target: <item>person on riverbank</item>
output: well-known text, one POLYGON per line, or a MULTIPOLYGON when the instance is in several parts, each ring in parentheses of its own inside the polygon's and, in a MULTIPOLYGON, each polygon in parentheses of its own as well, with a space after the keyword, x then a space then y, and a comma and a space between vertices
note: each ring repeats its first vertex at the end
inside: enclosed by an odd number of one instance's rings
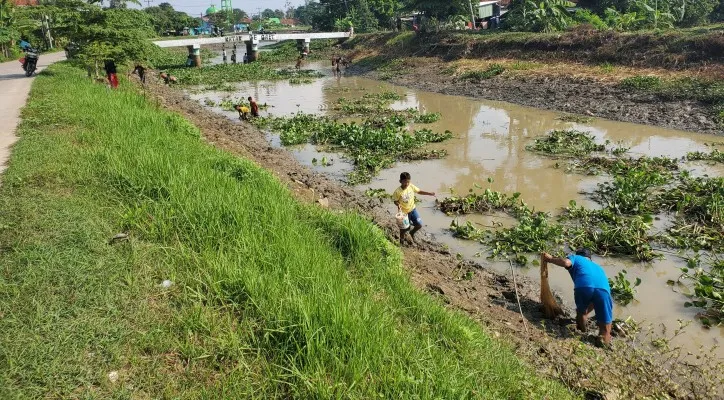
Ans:
POLYGON ((116 89, 119 84, 117 76, 117 68, 113 60, 106 60, 104 66, 106 72, 107 78, 110 84, 111 88, 116 89))
POLYGON ((143 65, 139 64, 136 64, 135 67, 132 72, 129 72, 128 76, 130 77, 131 74, 137 74, 142 84, 145 84, 146 80, 145 79, 145 73, 146 69, 143 65))
POLYGON ((545 252, 541 254, 541 260, 563 267, 568 271, 574 283, 574 296, 577 314, 576 319, 577 327, 580 331, 585 332, 589 313, 594 310, 599 330, 599 340, 607 347, 611 342, 611 332, 613 316, 613 302, 609 282, 605 272, 602 267, 591 260, 591 251, 587 249, 580 249, 565 258, 556 258, 545 252))
POLYGON ((225 49, 226 48, 222 49, 222 55, 223 63, 226 64, 227 62, 227 53, 225 49))
POLYGON ((259 117, 259 107, 257 103, 253 98, 254 97, 249 96, 248 98, 251 114, 254 118, 259 117))
POLYGON ((416 186, 411 183, 411 176, 407 171, 400 174, 400 187, 395 190, 392 196, 395 205, 397 205, 399 211, 407 215, 412 228, 400 229, 400 245, 404 244, 405 235, 409 232, 411 238, 414 243, 415 233, 422 228, 422 220, 416 208, 415 199, 416 194, 435 196, 435 192, 422 191, 416 186))
POLYGON ((236 64, 237 60, 236 49, 233 49, 232 52, 231 56, 231 60, 232 64, 236 64))
POLYGON ((177 79, 176 77, 166 73, 167 72, 162 72, 161 71, 160 76, 163 80, 165 84, 173 84, 177 83, 177 79))
POLYGON ((250 108, 243 105, 235 105, 234 107, 236 111, 238 111, 240 120, 248 121, 250 114, 250 108))

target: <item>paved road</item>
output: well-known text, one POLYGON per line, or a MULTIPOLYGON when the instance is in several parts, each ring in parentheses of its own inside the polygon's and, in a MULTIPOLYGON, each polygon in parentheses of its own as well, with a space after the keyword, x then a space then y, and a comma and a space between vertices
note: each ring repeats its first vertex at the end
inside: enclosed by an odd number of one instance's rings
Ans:
MULTIPOLYGON (((17 139, 15 132, 20 119, 20 110, 25 104, 34 78, 30 78, 26 77, 20 63, 17 60, 0 63, 0 175, 6 167, 6 163, 10 155, 10 149, 12 145, 17 139)), ((39 60, 37 73, 50 64, 57 61, 63 60, 66 55, 62 52, 47 54, 41 54, 39 60)))

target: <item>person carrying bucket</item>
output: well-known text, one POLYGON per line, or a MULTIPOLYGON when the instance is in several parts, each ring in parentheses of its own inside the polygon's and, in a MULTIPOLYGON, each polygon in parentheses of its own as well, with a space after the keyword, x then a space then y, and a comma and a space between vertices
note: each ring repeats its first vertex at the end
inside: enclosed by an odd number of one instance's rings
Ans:
POLYGON ((422 228, 422 220, 416 208, 415 201, 415 194, 417 193, 422 195, 435 196, 435 192, 429 192, 423 191, 411 183, 411 176, 407 171, 400 174, 400 187, 395 190, 392 196, 393 201, 398 208, 398 212, 396 216, 397 221, 400 232, 400 244, 403 245, 405 236, 408 232, 413 243, 414 243, 414 234, 422 228), (410 227, 412 224, 412 230, 410 227))

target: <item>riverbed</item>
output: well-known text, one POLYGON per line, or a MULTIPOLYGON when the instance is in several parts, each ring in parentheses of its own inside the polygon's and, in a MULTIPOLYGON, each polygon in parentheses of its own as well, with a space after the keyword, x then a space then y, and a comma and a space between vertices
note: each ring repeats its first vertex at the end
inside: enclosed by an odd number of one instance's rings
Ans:
MULTIPOLYGON (((389 194, 396 188, 400 172, 407 171, 412 174, 413 182, 423 190, 434 191, 440 199, 452 192, 465 193, 476 184, 507 193, 520 192, 523 199, 536 209, 555 213, 572 200, 588 206, 596 206, 586 195, 607 177, 570 174, 555 167, 555 160, 528 151, 524 148, 536 137, 555 129, 577 129, 591 132, 600 142, 608 141, 629 148, 629 155, 681 157, 692 151, 711 151, 711 144, 724 145, 724 138, 715 136, 598 119, 585 123, 564 122, 560 113, 494 101, 486 101, 415 90, 361 77, 331 76, 331 67, 322 62, 305 66, 318 69, 328 75, 309 84, 293 85, 287 81, 240 83, 236 92, 190 92, 192 97, 202 104, 208 99, 217 104, 224 98, 238 99, 253 96, 258 102, 270 105, 262 114, 287 115, 299 112, 324 114, 341 97, 354 98, 372 92, 394 91, 404 96, 403 100, 393 103, 392 108, 414 108, 426 112, 440 112, 443 116, 437 123, 423 125, 436 131, 451 130, 455 138, 430 147, 448 150, 445 159, 400 163, 384 171, 369 184, 357 186, 358 190, 385 189, 389 194)), ((698 310, 684 307, 684 288, 667 284, 679 277, 683 259, 668 252, 664 259, 648 264, 634 263, 629 260, 595 257, 611 278, 625 268, 631 281, 641 277, 643 284, 637 288, 636 301, 627 306, 615 306, 615 317, 623 319, 629 316, 646 325, 667 329, 666 335, 670 336, 680 320, 693 321, 698 310)), ((449 246, 450 250, 503 274, 509 274, 509 264, 485 260, 486 249, 477 242, 454 239, 448 229, 453 218, 435 209, 434 199, 427 197, 419 206, 425 224, 424 233, 449 246)), ((301 163, 341 180, 352 169, 339 154, 318 152, 312 145, 289 149, 301 163), (312 161, 325 158, 327 166, 312 161)), ((674 341, 689 350, 717 345, 724 339, 724 328, 704 328, 694 320, 684 333, 674 341)), ((571 305, 573 284, 564 270, 554 270, 550 275, 552 287, 571 305)), ((504 216, 459 216, 460 221, 470 220, 482 227, 510 223, 504 216)), ((724 168, 703 163, 689 163, 686 167, 696 174, 722 175, 724 168)), ((517 273, 538 280, 538 268, 519 268, 517 273)), ((237 113, 212 106, 213 110, 231 119, 236 119, 237 113)), ((270 133, 269 141, 279 147, 278 136, 270 133)), ((716 355, 724 360, 724 350, 717 348, 716 355)))

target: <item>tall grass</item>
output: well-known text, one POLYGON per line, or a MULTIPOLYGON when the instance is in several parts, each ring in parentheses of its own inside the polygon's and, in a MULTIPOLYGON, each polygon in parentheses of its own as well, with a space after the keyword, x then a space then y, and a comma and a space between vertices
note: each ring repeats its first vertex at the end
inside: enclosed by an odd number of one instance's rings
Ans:
POLYGON ((269 173, 247 160, 239 159, 202 143, 197 129, 178 116, 161 110, 131 90, 110 91, 83 78, 83 72, 59 63, 37 77, 19 132, 21 136, 0 190, 0 398, 67 397, 300 398, 489 398, 493 399, 566 398, 571 395, 558 384, 539 377, 515 357, 511 349, 486 335, 478 324, 414 289, 401 265, 400 254, 372 224, 356 214, 331 212, 296 202, 286 188, 269 173), (129 233, 131 240, 108 246, 107 240, 121 230, 129 233), (166 290, 157 284, 168 277, 175 284, 166 290), (109 371, 120 372, 115 384, 106 378, 109 371))

